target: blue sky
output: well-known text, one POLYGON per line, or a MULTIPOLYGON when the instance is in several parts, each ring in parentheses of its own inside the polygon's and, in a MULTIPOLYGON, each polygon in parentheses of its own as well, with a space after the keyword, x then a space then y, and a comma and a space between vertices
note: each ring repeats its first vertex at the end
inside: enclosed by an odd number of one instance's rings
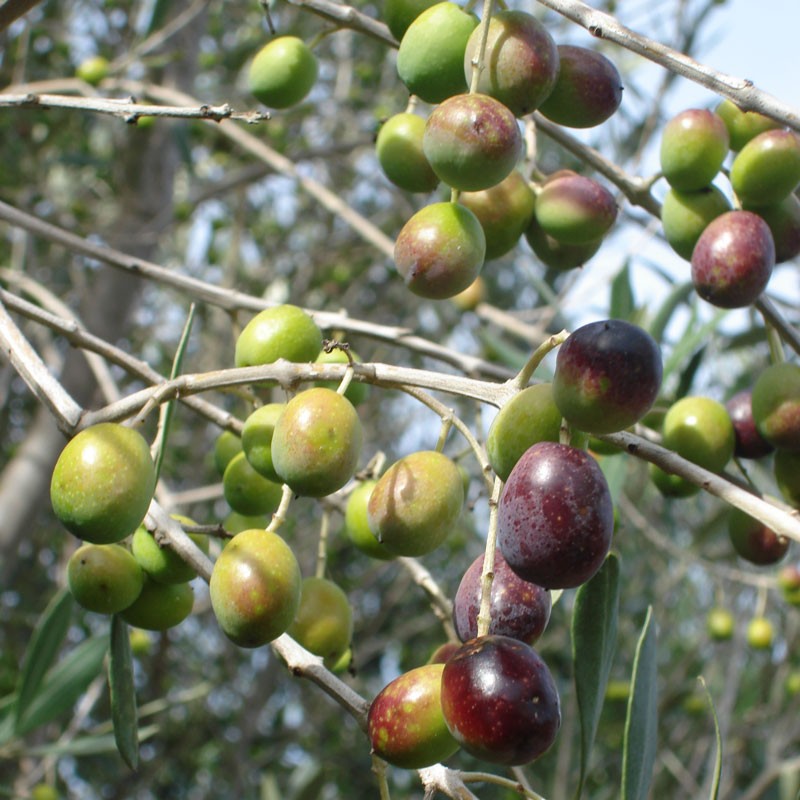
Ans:
MULTIPOLYGON (((800 0, 729 0, 710 21, 708 30, 713 30, 718 37, 711 48, 702 48, 702 59, 708 66, 735 76, 752 80, 758 88, 775 95, 785 102, 800 107, 800 69, 797 58, 800 26, 800 0)), ((698 102, 708 98, 708 92, 701 87, 690 85, 686 87, 687 99, 694 99, 698 102)))

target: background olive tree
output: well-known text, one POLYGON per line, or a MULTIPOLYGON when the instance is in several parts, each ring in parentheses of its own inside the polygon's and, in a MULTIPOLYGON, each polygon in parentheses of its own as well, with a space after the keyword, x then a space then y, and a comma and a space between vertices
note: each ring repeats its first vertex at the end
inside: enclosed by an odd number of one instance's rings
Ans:
MULTIPOLYGON (((482 439, 507 381, 550 334, 608 316, 635 320, 657 337, 666 363, 661 407, 689 392, 724 399, 752 382, 769 357, 765 315, 796 351, 796 263, 779 268, 779 292, 750 313, 716 314, 687 288, 688 268, 663 243, 657 217, 664 186, 647 169, 672 97, 686 79, 706 87, 709 107, 723 95, 800 131, 799 114, 746 82, 703 67, 688 56, 728 23, 724 1, 639 4, 629 0, 605 0, 592 9, 571 0, 543 0, 523 6, 543 18, 556 40, 598 47, 616 63, 625 80, 623 107, 609 122, 578 137, 542 120, 527 123, 528 169, 546 173, 567 166, 595 176, 615 190, 622 210, 615 232, 585 269, 563 274, 544 268, 523 241, 510 255, 485 265, 486 298, 470 311, 410 296, 391 266, 392 237, 424 199, 396 190, 379 172, 372 145, 381 120, 405 108, 409 97, 393 66, 396 45, 372 2, 349 7, 324 0, 263 5, 215 0, 41 3, 6 0, 0 8, 0 322, 5 360, 0 363, 0 793, 22 798, 43 781, 69 797, 203 798, 208 797, 376 797, 379 789, 362 724, 365 704, 399 671, 421 664, 451 633, 446 609, 464 570, 484 546, 489 492, 465 440, 452 432, 445 447, 472 474, 463 521, 444 546, 420 561, 371 562, 340 536, 342 502, 295 500, 283 531, 306 573, 312 572, 321 525, 330 527, 328 569, 348 594, 356 617, 352 671, 336 678, 292 646, 239 651, 218 631, 202 580, 196 580, 194 615, 174 630, 156 637, 133 659, 141 747, 135 772, 124 766, 113 737, 105 671, 109 621, 56 602, 74 541, 53 518, 47 497, 51 470, 68 434, 90 421, 137 416, 143 391, 167 379, 189 315, 192 321, 181 374, 212 374, 208 386, 175 405, 157 500, 165 508, 216 525, 228 514, 209 453, 221 428, 237 429, 249 409, 247 389, 229 375, 236 333, 258 307, 289 300, 314 312, 326 335, 350 343, 365 363, 376 364, 369 400, 358 409, 366 431, 364 461, 382 452, 388 460, 437 442, 442 420, 419 396, 433 396, 482 439), (318 83, 302 105, 265 119, 244 87, 243 69, 269 35, 269 26, 312 40, 321 65, 318 83), (109 76, 96 88, 74 77, 77 64, 95 53, 110 60, 109 76), (34 713, 15 727, 14 708, 27 684, 34 713)), ((783 602, 773 569, 758 569, 734 558, 724 531, 725 502, 709 491, 682 501, 664 500, 649 482, 646 460, 618 454, 603 459, 619 515, 614 544, 621 570, 615 654, 584 793, 591 798, 618 798, 626 716, 656 730, 651 797, 795 798, 800 780, 797 610, 783 602), (639 679, 657 681, 657 709, 629 712, 631 674, 645 619, 651 620, 639 679), (717 604, 733 609, 738 624, 732 641, 715 644, 706 632, 706 613, 717 604), (753 651, 745 641, 746 622, 765 613, 777 636, 768 651, 753 651), (721 784, 715 785, 717 734, 721 741, 721 784)), ((486 797, 571 797, 577 781, 580 740, 570 633, 575 591, 561 595, 539 649, 559 683, 564 724, 554 748, 530 767, 486 776, 487 766, 460 753, 441 771, 387 773, 392 797, 443 794, 486 797)), ((768 463, 748 470, 764 494, 776 494, 768 463)), ((301 368, 277 376, 285 385, 312 375, 301 368)), ((154 403, 142 429, 152 439, 158 414, 154 403)), ((778 511, 788 535, 799 539, 793 517, 778 511)))

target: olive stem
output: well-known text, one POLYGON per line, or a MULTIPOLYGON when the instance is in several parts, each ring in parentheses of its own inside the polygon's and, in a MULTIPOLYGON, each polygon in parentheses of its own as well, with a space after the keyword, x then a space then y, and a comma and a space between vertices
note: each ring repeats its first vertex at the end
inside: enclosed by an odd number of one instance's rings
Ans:
POLYGON ((441 621, 447 637, 449 641, 456 641, 457 637, 453 625, 453 609, 452 602, 444 593, 435 579, 424 565, 416 559, 411 557, 401 556, 397 560, 408 572, 414 581, 425 593, 429 599, 431 608, 435 616, 441 621))
POLYGON ((538 367, 546 356, 554 349, 562 344, 568 337, 570 333, 564 330, 547 338, 543 343, 539 345, 519 372, 509 383, 519 390, 523 389, 529 382, 534 372, 538 367))
POLYGON ((327 564, 327 547, 330 528, 330 512, 326 509, 322 514, 318 544, 316 565, 315 570, 315 578, 324 578, 327 564))
POLYGON ((768 597, 767 587, 761 586, 758 589, 757 598, 754 610, 754 617, 762 617, 765 615, 768 597))
POLYGON ((465 438, 475 454, 481 468, 481 472, 489 489, 492 487, 491 476, 493 472, 485 450, 477 440, 467 425, 449 408, 426 392, 407 386, 398 386, 397 388, 417 399, 436 413, 444 420, 449 418, 450 422, 465 438))
POLYGON ((380 800, 390 800, 390 795, 386 772, 387 763, 378 757, 372 754, 372 771, 375 775, 378 783, 380 800))
POLYGON ((341 381, 336 391, 340 395, 344 396, 351 382, 354 375, 354 370, 352 361, 349 361, 341 381))
POLYGON ((766 334, 770 352, 770 364, 782 364, 785 360, 785 355, 781 338, 776 328, 770 322, 765 321, 766 334))
POLYGON ((543 796, 532 790, 523 786, 520 781, 514 780, 490 773, 480 772, 463 772, 460 776, 462 781, 466 784, 479 782, 497 785, 511 790, 523 797, 529 800, 546 800, 543 796))
POLYGON ((454 415, 451 410, 446 416, 442 417, 442 419, 439 436, 435 449, 438 452, 443 452, 446 441, 450 431, 453 426, 454 415))
POLYGON ((477 93, 480 74, 485 67, 485 54, 487 46, 489 29, 494 0, 484 0, 481 23, 481 33, 478 53, 472 60, 472 71, 469 92, 471 94, 477 93))
POLYGON ((494 577, 494 569, 497 534, 497 522, 498 508, 503 482, 500 478, 496 476, 489 505, 490 511, 488 532, 486 541, 481 579, 481 598, 477 622, 477 636, 484 636, 488 634, 491 618, 491 590, 494 577))
POLYGON ((270 522, 266 530, 269 532, 276 532, 286 520, 286 513, 293 497, 293 492, 285 483, 282 487, 282 496, 278 508, 274 513, 270 522))
POLYGON ((791 325, 785 320, 772 301, 763 293, 755 302, 755 306, 760 312, 766 323, 768 323, 777 331, 784 342, 796 352, 800 354, 800 333, 791 325))

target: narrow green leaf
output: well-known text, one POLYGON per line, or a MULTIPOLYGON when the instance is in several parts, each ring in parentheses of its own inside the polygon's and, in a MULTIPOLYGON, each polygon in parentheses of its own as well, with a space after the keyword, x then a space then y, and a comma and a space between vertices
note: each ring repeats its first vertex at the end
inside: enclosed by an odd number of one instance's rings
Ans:
POLYGON ((635 303, 632 285, 631 284, 629 263, 626 261, 624 265, 612 280, 611 288, 610 309, 609 316, 614 319, 629 320, 634 315, 635 309, 635 303))
POLYGON ((492 359, 513 370, 519 370, 526 364, 530 355, 530 351, 524 351, 507 341, 504 337, 497 335, 485 328, 481 328, 478 332, 478 336, 492 359))
POLYGON ((706 353, 705 344, 692 354, 688 362, 680 373, 677 387, 674 394, 674 400, 680 399, 690 394, 692 385, 704 360, 706 353))
POLYGON ((656 753, 657 735, 657 673, 655 624, 652 617, 652 607, 649 606, 635 654, 624 734, 621 796, 622 800, 646 800, 651 782, 656 753))
POLYGON ((0 746, 11 740, 14 735, 14 712, 16 704, 16 693, 4 697, 0 702, 0 746))
POLYGON ((709 800, 717 800, 720 786, 722 765, 722 741, 718 718, 713 700, 704 679, 701 675, 698 679, 704 690, 711 710, 715 732, 716 747, 714 769, 714 775, 709 800))
POLYGON ((580 797, 586 776, 591 752, 602 708, 616 643, 619 590, 619 560, 612 552, 607 558, 601 569, 586 583, 577 590, 572 620, 572 644, 575 684, 581 731, 581 748, 579 781, 574 798, 580 797))
MULTIPOLYGON (((110 734, 87 736, 68 741, 51 743, 26 749, 26 754, 32 756, 45 756, 49 755, 64 756, 70 755, 75 756, 81 756, 110 753, 115 752, 117 748, 114 736, 110 734)), ((139 734, 139 742, 146 741, 158 732, 160 726, 153 725, 140 729, 139 734)))
POLYGON ((68 590, 63 589, 54 596, 38 621, 25 654, 16 694, 16 705, 14 713, 15 732, 19 733, 19 727, 29 708, 36 698, 46 673, 54 663, 69 628, 73 600, 68 590))
POLYGON ((711 335, 718 329, 722 320, 729 312, 725 309, 716 313, 708 322, 696 328, 690 324, 685 332, 673 349, 664 365, 663 375, 665 379, 677 368, 685 363, 694 351, 708 340, 711 335))
MULTIPOLYGON (((156 476, 160 475, 170 426, 174 409, 174 401, 171 400, 161 406, 155 457, 156 476)), ((189 311, 173 361, 169 379, 173 379, 179 375, 185 355, 195 315, 196 306, 193 302, 190 306, 189 311)))
POLYGON ((611 498, 613 503, 616 503, 619 496, 624 488, 628 474, 629 463, 628 459, 612 456, 599 459, 599 464, 608 485, 611 498))
POLYGON ((70 710, 92 680, 100 673, 108 644, 106 638, 97 636, 83 641, 48 673, 39 692, 19 722, 17 733, 22 735, 70 710))
POLYGON ((663 303, 648 327, 649 332, 656 342, 661 345, 665 330, 677 309, 686 303, 687 299, 694 295, 694 285, 690 282, 678 285, 672 290, 663 303))
POLYGON ((109 672, 109 680, 111 696, 111 709, 115 740, 120 754, 128 766, 134 771, 139 764, 138 733, 138 724, 132 658, 128 626, 118 615, 113 615, 111 625, 109 672))

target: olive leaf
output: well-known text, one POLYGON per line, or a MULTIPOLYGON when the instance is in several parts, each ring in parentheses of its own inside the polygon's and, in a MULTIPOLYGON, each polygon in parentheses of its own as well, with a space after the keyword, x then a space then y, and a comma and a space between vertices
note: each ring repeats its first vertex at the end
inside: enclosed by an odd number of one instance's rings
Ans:
POLYGON ((572 620, 572 646, 575 684, 581 730, 580 737, 581 746, 579 782, 574 796, 576 800, 581 795, 588 767, 592 747, 596 733, 616 644, 618 606, 619 600, 619 560, 613 553, 608 555, 601 569, 577 590, 572 620))

